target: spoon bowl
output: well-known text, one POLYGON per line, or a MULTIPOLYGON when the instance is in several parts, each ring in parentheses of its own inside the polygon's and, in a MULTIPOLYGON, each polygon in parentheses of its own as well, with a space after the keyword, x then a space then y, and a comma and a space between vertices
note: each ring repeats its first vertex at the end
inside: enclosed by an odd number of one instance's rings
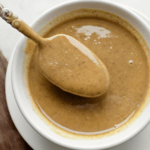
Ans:
POLYGON ((51 82, 65 91, 73 94, 85 97, 96 97, 101 95, 105 93, 107 90, 109 86, 109 76, 108 71, 106 67, 100 59, 91 51, 88 48, 71 36, 63 34, 57 34, 44 41, 39 47, 40 48, 39 57, 39 62, 41 70, 44 76, 51 82))

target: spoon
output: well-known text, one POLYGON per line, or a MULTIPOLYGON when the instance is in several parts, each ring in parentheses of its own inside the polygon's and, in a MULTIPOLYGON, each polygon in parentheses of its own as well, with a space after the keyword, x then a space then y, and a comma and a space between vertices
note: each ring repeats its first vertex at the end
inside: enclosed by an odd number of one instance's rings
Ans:
POLYGON ((97 97, 104 94, 108 90, 109 84, 109 76, 108 71, 106 67, 102 61, 91 51, 84 45, 74 38, 68 35, 62 34, 58 34, 53 36, 49 38, 44 38, 40 36, 31 28, 27 24, 21 20, 9 10, 5 8, 0 4, 0 16, 9 23, 15 28, 27 37, 37 43, 39 52, 39 65, 41 69, 42 74, 52 83, 58 87, 65 91, 79 96, 88 97, 97 97))

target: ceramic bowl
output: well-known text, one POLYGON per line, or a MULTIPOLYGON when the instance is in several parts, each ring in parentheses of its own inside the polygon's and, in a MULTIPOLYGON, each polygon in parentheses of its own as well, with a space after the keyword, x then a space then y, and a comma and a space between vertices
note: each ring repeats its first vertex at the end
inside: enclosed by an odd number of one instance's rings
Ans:
MULTIPOLYGON (((124 142, 128 140, 134 136, 138 133, 149 123, 150 119, 150 105, 149 103, 143 112, 129 127, 122 131, 118 133, 111 136, 99 139, 93 140, 80 140, 76 139, 76 140, 65 138, 57 134, 50 129, 37 115, 33 110, 26 94, 22 76, 22 72, 23 60, 25 54, 24 51, 26 44, 26 38, 22 37, 17 44, 14 55, 13 59, 12 68, 12 82, 13 90, 16 100, 21 112, 25 118, 34 129, 43 136, 49 140, 66 147, 74 149, 82 149, 86 150, 91 149, 91 150, 98 149, 103 149, 112 147, 124 142)), ((150 29, 148 25, 138 16, 130 10, 116 3, 107 1, 90 1, 86 0, 82 1, 69 1, 58 5, 44 12, 41 16, 36 19, 32 25, 33 29, 37 32, 47 23, 54 18, 64 13, 72 11, 77 9, 84 8, 99 9, 107 11, 117 15, 123 18, 133 25, 142 34, 149 46, 150 46, 150 29), (40 22, 37 21, 40 20, 40 22)))

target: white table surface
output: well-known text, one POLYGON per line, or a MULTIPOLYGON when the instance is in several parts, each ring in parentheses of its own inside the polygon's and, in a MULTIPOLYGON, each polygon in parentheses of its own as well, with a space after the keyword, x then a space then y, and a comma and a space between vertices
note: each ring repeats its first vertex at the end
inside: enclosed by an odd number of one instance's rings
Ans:
MULTIPOLYGON (((36 17, 42 13, 49 8, 61 2, 68 1, 66 0, 0 0, 0 3, 11 10, 23 20, 28 24, 30 25, 36 17)), ((20 33, 11 27, 11 26, 1 19, 0 20, 0 51, 1 49, 5 57, 9 60, 12 53, 13 49, 15 46, 21 35, 20 33)), ((124 4, 133 8, 139 11, 145 15, 150 18, 150 0, 109 0, 111 1, 118 2, 124 4)), ((128 150, 150 150, 150 139, 148 140, 150 132, 150 125, 149 125, 146 130, 144 129, 137 138, 132 139, 131 142, 136 142, 137 146, 136 149, 131 147, 128 147, 128 150)), ((130 140, 128 143, 130 144, 130 140)), ((115 150, 115 148, 112 149, 115 150)), ((121 150, 121 146, 120 149, 121 150)))

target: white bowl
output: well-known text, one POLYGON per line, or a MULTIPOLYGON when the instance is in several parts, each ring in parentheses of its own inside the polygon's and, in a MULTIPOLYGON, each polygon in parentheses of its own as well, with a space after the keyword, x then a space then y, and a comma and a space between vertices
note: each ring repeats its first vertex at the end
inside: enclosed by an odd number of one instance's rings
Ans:
MULTIPOLYGON (((46 138, 58 144, 69 148, 76 149, 83 149, 87 150, 90 149, 94 150, 95 149, 103 149, 112 147, 124 142, 128 140, 134 136, 138 133, 149 123, 150 119, 150 104, 148 104, 142 114, 126 129, 118 133, 111 136, 100 139, 94 140, 74 140, 62 137, 51 130, 37 115, 33 110, 31 106, 27 96, 25 92, 22 75, 22 68, 23 64, 24 52, 26 42, 26 38, 22 37, 17 44, 17 45, 13 59, 12 68, 12 81, 13 91, 18 105, 22 113, 25 118, 30 124, 34 129, 46 138)), ((115 14, 123 18, 129 22, 137 29, 138 29, 145 39, 150 47, 150 29, 148 25, 138 16, 134 13, 128 9, 116 3, 107 1, 91 1, 85 0, 83 1, 71 1, 60 4, 50 9, 44 13, 38 18, 36 19, 32 25, 33 29, 37 32, 47 23, 54 18, 64 13, 74 10, 82 8, 86 8, 99 9, 107 11, 115 14), (37 21, 40 20, 40 22, 37 21)))

